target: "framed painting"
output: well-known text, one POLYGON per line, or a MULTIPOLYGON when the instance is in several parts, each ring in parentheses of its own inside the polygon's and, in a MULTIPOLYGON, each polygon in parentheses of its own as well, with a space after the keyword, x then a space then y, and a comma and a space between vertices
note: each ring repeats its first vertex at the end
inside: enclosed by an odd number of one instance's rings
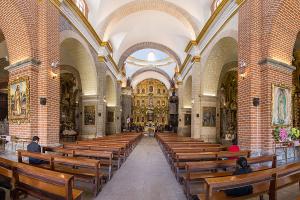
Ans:
POLYGON ((203 115, 202 126, 205 127, 216 127, 216 107, 203 107, 203 115))
POLYGON ((22 77, 15 80, 9 83, 8 88, 8 113, 9 121, 13 123, 22 123, 29 122, 30 106, 29 84, 29 78, 27 75, 26 77, 22 77))
POLYGON ((287 87, 280 85, 272 85, 272 125, 275 126, 289 126, 291 123, 291 90, 287 87))
POLYGON ((114 112, 112 111, 108 111, 107 114, 107 122, 112 123, 110 122, 114 122, 114 112))
POLYGON ((184 114, 184 125, 186 126, 190 126, 191 124, 191 114, 184 114))
POLYGON ((89 106, 84 106, 84 125, 95 125, 95 105, 87 105, 89 106))

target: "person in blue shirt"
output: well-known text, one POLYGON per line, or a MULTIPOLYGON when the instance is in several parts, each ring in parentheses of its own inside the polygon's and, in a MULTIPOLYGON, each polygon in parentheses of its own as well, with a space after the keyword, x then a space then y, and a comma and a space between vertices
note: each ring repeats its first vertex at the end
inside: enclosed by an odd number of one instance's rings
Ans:
MULTIPOLYGON (((41 146, 39 144, 39 138, 38 136, 34 136, 31 143, 27 145, 27 151, 31 152, 40 153, 41 153, 41 146)), ((43 164, 48 162, 46 161, 34 158, 29 157, 29 164, 43 164)))
MULTIPOLYGON (((252 172, 252 170, 248 164, 247 159, 244 157, 240 157, 236 162, 237 166, 236 167, 235 173, 234 171, 233 175, 238 175, 250 173, 252 172)), ((245 186, 237 188, 229 189, 225 190, 226 195, 231 196, 241 196, 251 194, 253 191, 253 186, 251 185, 247 185, 249 186, 245 186)))

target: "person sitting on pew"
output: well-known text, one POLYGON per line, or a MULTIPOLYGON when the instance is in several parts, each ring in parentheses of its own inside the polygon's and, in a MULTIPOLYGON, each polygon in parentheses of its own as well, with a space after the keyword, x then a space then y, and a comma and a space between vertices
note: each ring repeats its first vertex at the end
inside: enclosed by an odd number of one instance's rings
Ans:
POLYGON ((232 140, 232 144, 229 148, 228 146, 228 151, 233 152, 239 152, 240 150, 239 146, 237 144, 237 139, 235 138, 232 140))
MULTIPOLYGON (((229 148, 228 146, 228 151, 231 152, 239 152, 240 150, 239 146, 237 144, 237 140, 235 137, 232 141, 232 144, 229 148)), ((238 157, 230 157, 227 159, 232 160, 238 159, 238 157)))
MULTIPOLYGON (((241 157, 237 160, 236 164, 237 164, 235 172, 234 171, 233 175, 238 175, 250 173, 252 172, 252 170, 248 164, 247 160, 245 157, 241 157)), ((253 191, 253 186, 251 185, 247 185, 249 186, 244 186, 242 187, 225 190, 226 195, 231 196, 241 196, 251 194, 253 191)))
MULTIPOLYGON (((37 136, 33 136, 32 141, 27 147, 27 151, 32 152, 41 153, 41 146, 37 143, 39 143, 39 137, 37 136)), ((34 158, 29 157, 29 164, 44 164, 48 162, 46 161, 34 158)))

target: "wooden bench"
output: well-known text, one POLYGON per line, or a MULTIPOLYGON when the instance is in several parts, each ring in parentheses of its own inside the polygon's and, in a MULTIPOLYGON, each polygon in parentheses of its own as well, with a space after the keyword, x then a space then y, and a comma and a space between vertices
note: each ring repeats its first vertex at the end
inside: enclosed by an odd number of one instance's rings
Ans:
POLYGON ((24 150, 18 150, 18 162, 21 163, 23 162, 23 157, 28 157, 44 160, 49 160, 49 164, 34 165, 35 166, 48 169, 59 172, 70 174, 75 176, 75 178, 81 181, 89 182, 93 184, 93 190, 95 197, 101 189, 101 181, 104 177, 104 174, 100 170, 100 161, 91 159, 81 158, 67 157, 51 154, 46 154, 29 152, 24 150))
MULTIPOLYGON (((218 161, 213 161, 191 162, 187 162, 185 166, 186 170, 186 173, 182 174, 182 177, 185 188, 186 193, 188 198, 192 195, 198 194, 201 187, 205 178, 228 176, 232 175, 235 169, 236 165, 236 160, 216 160, 218 161), (195 186, 192 189, 191 186, 195 186)), ((264 156, 249 158, 247 159, 248 163, 253 171, 258 171, 276 167, 276 156, 271 155, 269 156, 264 156), (261 165, 265 163, 272 163, 268 166, 261 165), (259 164, 259 166, 255 166, 253 165, 259 164)))
POLYGON ((103 151, 85 150, 75 150, 60 148, 55 148, 57 149, 52 149, 53 151, 61 154, 64 156, 68 156, 80 158, 87 158, 96 159, 100 161, 101 167, 105 167, 108 169, 108 173, 107 174, 109 180, 111 179, 112 173, 112 165, 113 153, 108 151, 103 151))
POLYGON ((215 160, 232 158, 244 156, 245 157, 250 157, 251 151, 245 150, 244 151, 234 152, 225 151, 215 152, 192 153, 176 153, 175 155, 176 157, 174 163, 174 168, 177 179, 181 169, 185 169, 185 166, 186 162, 198 161, 209 160, 215 160))
POLYGON ((201 200, 215 200, 220 199, 224 200, 231 199, 244 199, 257 196, 260 196, 265 193, 269 193, 269 200, 277 200, 277 191, 283 188, 299 182, 300 180, 300 163, 294 163, 275 168, 241 175, 221 177, 215 178, 205 178, 207 189, 206 194, 199 194, 198 197, 201 200), (253 193, 251 194, 239 197, 231 197, 227 196, 223 190, 245 186, 248 185, 253 185, 253 193))
POLYGON ((73 176, 36 167, 19 163, 9 160, 0 157, 0 174, 5 177, 9 179, 12 187, 11 195, 12 199, 19 199, 19 191, 25 192, 25 193, 37 198, 44 200, 45 199, 55 199, 74 200, 78 200, 82 198, 82 191, 73 188, 73 176))

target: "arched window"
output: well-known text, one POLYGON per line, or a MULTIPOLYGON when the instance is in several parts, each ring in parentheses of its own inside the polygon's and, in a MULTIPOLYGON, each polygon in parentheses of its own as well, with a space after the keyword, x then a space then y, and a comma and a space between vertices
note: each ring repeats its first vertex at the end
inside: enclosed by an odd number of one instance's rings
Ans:
POLYGON ((79 10, 87 17, 88 11, 86 2, 83 0, 74 0, 75 3, 79 10))

